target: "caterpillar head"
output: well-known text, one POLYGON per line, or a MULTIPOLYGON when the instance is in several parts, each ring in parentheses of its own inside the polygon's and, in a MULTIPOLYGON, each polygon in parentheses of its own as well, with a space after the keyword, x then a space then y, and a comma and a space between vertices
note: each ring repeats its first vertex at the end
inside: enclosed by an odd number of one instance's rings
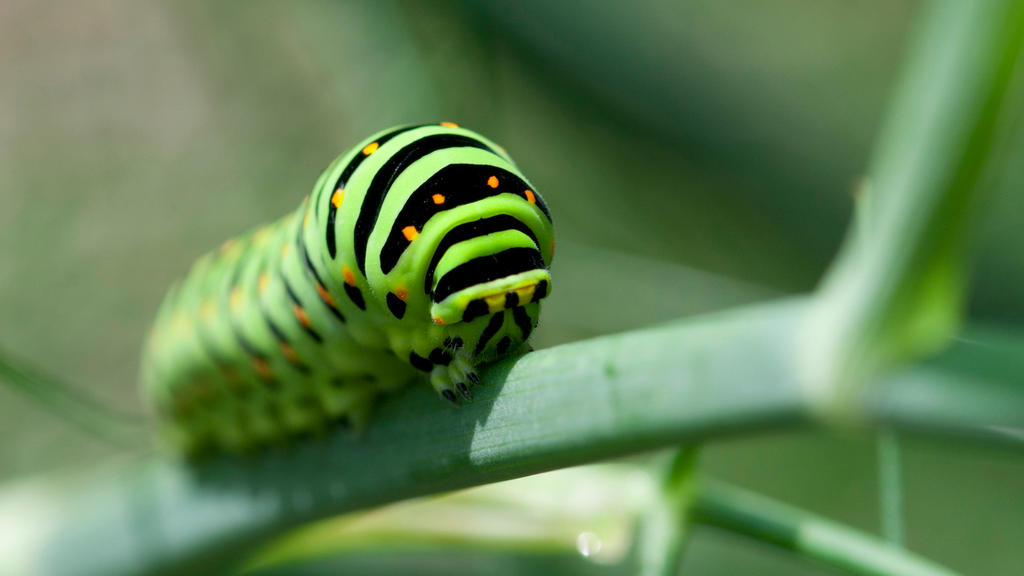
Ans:
POLYGON ((551 223, 538 197, 518 174, 492 165, 453 165, 445 168, 458 178, 447 178, 447 185, 468 184, 464 189, 448 188, 437 194, 444 203, 465 202, 446 211, 441 211, 423 227, 422 255, 419 259, 425 293, 429 300, 429 315, 434 324, 446 325, 464 322, 538 301, 547 296, 551 288, 550 264, 553 246, 551 223))
MULTIPOLYGON (((369 241, 368 259, 378 261, 381 275, 370 279, 379 294, 396 293, 407 305, 407 313, 437 325, 450 325, 536 302, 551 292, 550 264, 553 247, 552 225, 547 207, 499 146, 466 129, 446 127, 430 129, 435 133, 406 144, 409 155, 428 149, 423 143, 432 140, 438 148, 405 167, 395 177, 369 241)), ((405 159, 402 151, 394 155, 405 159)))

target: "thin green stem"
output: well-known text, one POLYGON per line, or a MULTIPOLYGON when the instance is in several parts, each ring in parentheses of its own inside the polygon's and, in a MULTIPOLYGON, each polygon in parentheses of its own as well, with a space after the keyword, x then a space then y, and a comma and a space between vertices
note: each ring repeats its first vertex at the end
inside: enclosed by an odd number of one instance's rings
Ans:
POLYGON ((637 544, 641 576, 673 576, 678 573, 689 536, 689 516, 694 497, 695 467, 699 451, 698 447, 685 447, 674 452, 666 468, 658 495, 651 503, 643 519, 637 544))
POLYGON ((804 557, 849 574, 861 576, 954 576, 954 572, 904 550, 895 548, 876 538, 829 520, 741 489, 714 482, 703 482, 691 513, 694 524, 712 526, 750 537, 759 541, 792 551, 804 557))
POLYGON ((883 538, 892 545, 898 547, 902 546, 904 536, 903 519, 903 500, 901 452, 898 437, 894 432, 883 430, 877 436, 878 465, 881 525, 883 538))

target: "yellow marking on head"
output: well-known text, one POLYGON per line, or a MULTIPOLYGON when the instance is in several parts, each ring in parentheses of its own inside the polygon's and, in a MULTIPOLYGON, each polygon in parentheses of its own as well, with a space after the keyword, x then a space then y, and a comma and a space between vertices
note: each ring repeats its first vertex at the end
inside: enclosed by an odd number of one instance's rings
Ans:
POLYGON ((441 122, 440 125, 445 127, 454 128, 459 128, 458 124, 451 122, 441 122))
POLYGON ((286 242, 286 243, 282 245, 281 252, 281 254, 282 258, 287 257, 291 249, 291 244, 290 242, 286 242))
POLYGON ((439 205, 443 204, 445 201, 445 196, 439 193, 436 193, 432 195, 432 199, 434 203, 434 204, 439 205))
POLYGON ((553 257, 554 252, 555 248, 555 244, 554 239, 553 237, 550 243, 550 253, 552 259, 553 257))
POLYGON ((304 227, 308 225, 310 215, 308 211, 304 213, 303 221, 303 225, 304 227))
POLYGON ((355 276, 351 269, 347 266, 342 266, 342 272, 344 280, 348 285, 354 286, 356 282, 355 276))
POLYGON ((487 183, 488 186, 494 189, 498 188, 499 182, 499 181, 497 177, 492 175, 488 178, 487 183))
POLYGON ((258 283, 258 290, 260 294, 264 293, 268 285, 269 281, 269 277, 267 273, 263 273, 259 276, 258 283))
POLYGON ((525 195, 528 202, 532 204, 536 204, 536 198, 534 192, 528 189, 525 190, 525 195))
POLYGON ((362 153, 367 156, 373 154, 379 147, 379 142, 373 142, 362 149, 362 153))
POLYGON ((414 240, 419 234, 419 233, 415 226, 410 225, 402 228, 402 233, 406 239, 410 242, 414 240))
POLYGON ((259 376, 266 379, 272 378, 273 374, 269 366, 265 360, 261 358, 253 358, 253 367, 259 376))
POLYGON ((531 285, 518 288, 515 290, 519 297, 519 305, 524 305, 529 303, 532 301, 536 288, 536 284, 531 285))
POLYGON ((336 306, 333 297, 327 292, 326 288, 318 283, 316 283, 316 288, 318 293, 324 302, 333 307, 336 306))
POLYGON ((280 349, 282 353, 286 359, 293 363, 298 363, 299 359, 293 347, 286 343, 280 343, 280 349))
POLYGON ((444 325, 445 323, 443 319, 439 316, 436 316, 432 318, 433 322, 438 325, 444 325))
POLYGON ((340 207, 343 201, 344 197, 344 189, 340 188, 335 190, 331 198, 331 203, 336 209, 340 207))
POLYGON ((408 291, 406 287, 400 285, 395 287, 394 292, 399 299, 403 301, 403 302, 407 300, 408 295, 408 291))
POLYGON ((296 304, 293 304, 293 310, 298 320, 303 326, 308 327, 310 326, 310 320, 307 314, 303 308, 296 304))
POLYGON ((230 293, 229 301, 230 307, 232 311, 237 311, 242 305, 244 301, 244 294, 239 287, 233 287, 230 293))
POLYGON ((495 313, 504 309, 506 293, 500 293, 491 296, 485 297, 485 301, 488 307, 490 313, 495 313))

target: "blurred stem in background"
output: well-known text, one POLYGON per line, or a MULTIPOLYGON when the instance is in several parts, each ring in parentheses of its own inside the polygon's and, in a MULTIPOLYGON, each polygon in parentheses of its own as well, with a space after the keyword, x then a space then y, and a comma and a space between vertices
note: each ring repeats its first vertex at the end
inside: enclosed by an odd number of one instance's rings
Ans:
POLYGON ((803 381, 825 412, 848 419, 865 384, 881 371, 944 347, 960 324, 966 280, 965 261, 966 244, 977 197, 985 188, 983 179, 1007 117, 1010 88, 1024 37, 1024 4, 1016 0, 969 2, 945 0, 926 3, 899 86, 876 148, 856 227, 852 227, 839 257, 824 281, 804 334, 803 381))
POLYGON ((618 563, 627 557, 636 533, 633 528, 635 520, 656 496, 658 486, 644 468, 620 464, 603 464, 568 469, 475 488, 431 498, 405 502, 371 511, 340 516, 304 527, 266 546, 246 563, 245 572, 333 556, 366 554, 378 550, 416 549, 501 551, 536 555, 576 553, 594 563, 605 565, 618 563))
POLYGON ((954 572, 902 550, 896 549, 877 539, 837 523, 774 501, 759 495, 719 483, 709 482, 703 484, 694 505, 693 523, 717 527, 754 538, 759 541, 793 551, 804 557, 850 574, 878 576, 952 576, 954 572))
POLYGON ((683 448, 671 454, 660 478, 628 465, 598 465, 560 471, 473 489, 431 500, 406 503, 376 511, 350 515, 322 522, 301 530, 264 549, 243 571, 247 573, 319 558, 366 554, 378 550, 424 549, 497 550, 540 555, 575 551, 600 565, 621 562, 632 547, 642 575, 677 575, 686 541, 694 530, 711 528, 793 552, 806 559, 846 574, 869 576, 952 576, 956 573, 903 550, 895 550, 884 541, 832 521, 742 489, 694 474, 697 448, 683 448), (629 529, 639 522, 639 530, 629 529), (499 514, 502 522, 492 521, 499 514))
POLYGON ((697 446, 681 448, 673 453, 663 472, 659 490, 655 492, 657 496, 647 507, 635 548, 639 557, 639 575, 644 576, 672 576, 678 573, 689 536, 690 512, 695 495, 696 467, 699 450, 697 446))
POLYGON ((893 431, 883 430, 877 434, 876 443, 878 455, 879 503, 881 518, 881 532, 886 541, 897 547, 903 546, 903 496, 901 451, 897 434, 893 431))

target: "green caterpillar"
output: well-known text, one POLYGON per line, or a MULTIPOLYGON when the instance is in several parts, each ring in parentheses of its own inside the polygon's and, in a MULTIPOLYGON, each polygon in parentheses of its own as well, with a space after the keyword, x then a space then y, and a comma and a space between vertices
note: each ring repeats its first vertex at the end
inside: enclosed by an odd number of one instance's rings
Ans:
POLYGON ((475 133, 447 122, 440 125, 397 127, 374 134, 340 157, 321 175, 312 192, 294 213, 228 243, 197 260, 187 277, 171 288, 162 305, 146 346, 142 366, 142 385, 174 446, 189 453, 208 448, 242 450, 322 427, 329 420, 346 420, 358 428, 366 422, 376 395, 405 385, 417 371, 429 373, 432 387, 451 403, 472 400, 471 387, 480 383, 474 367, 521 347, 537 324, 541 300, 550 292, 553 233, 549 209, 501 147, 475 133))

